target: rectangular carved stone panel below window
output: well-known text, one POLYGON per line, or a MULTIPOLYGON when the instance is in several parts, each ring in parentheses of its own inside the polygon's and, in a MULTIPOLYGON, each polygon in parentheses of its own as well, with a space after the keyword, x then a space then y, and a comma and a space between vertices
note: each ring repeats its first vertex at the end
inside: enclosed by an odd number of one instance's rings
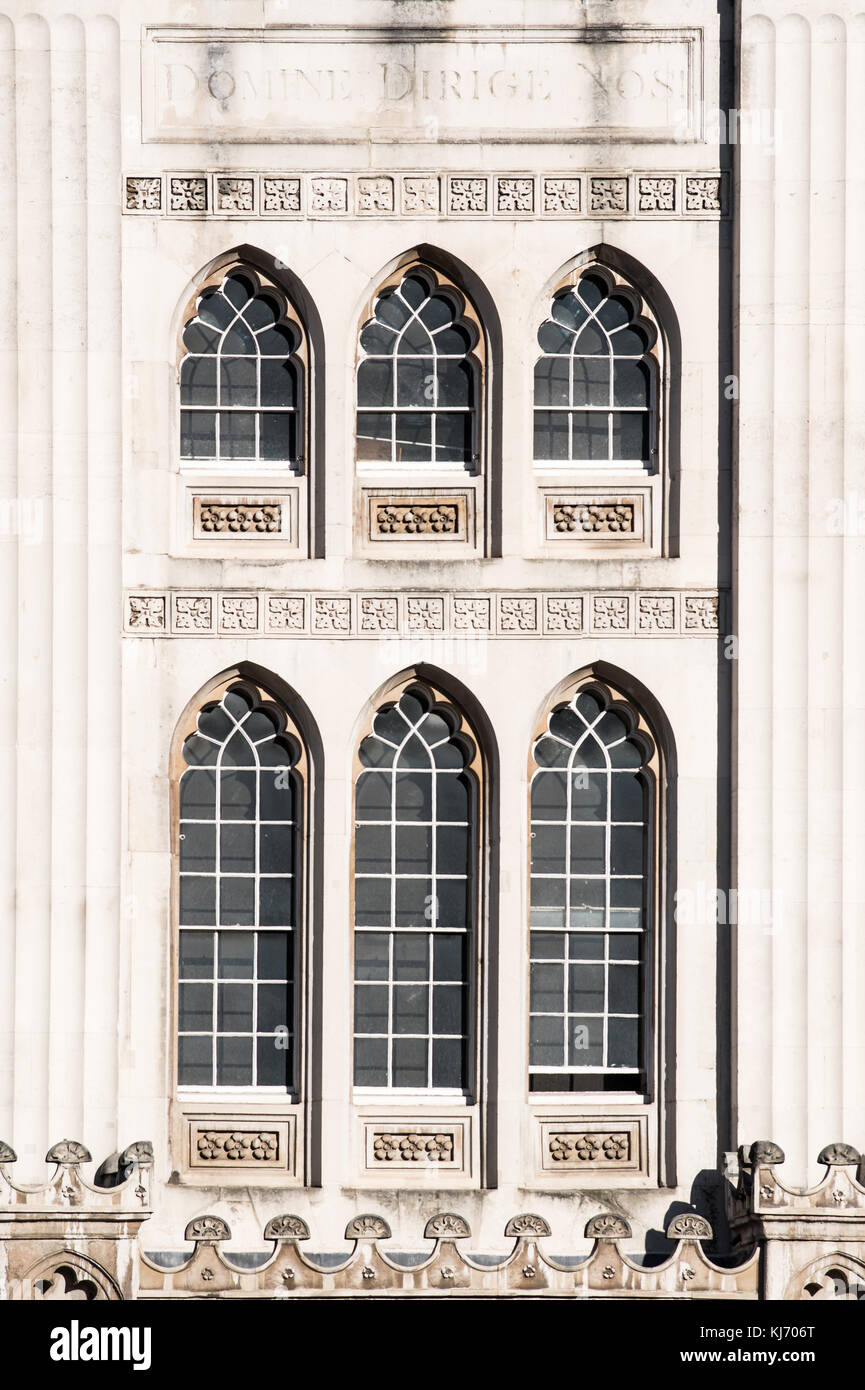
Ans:
POLYGON ((585 1172, 606 1171, 610 1173, 637 1174, 645 1172, 646 1152, 644 1125, 640 1119, 604 1119, 541 1122, 540 1130, 543 1172, 551 1174, 572 1174, 574 1170, 585 1172))
POLYGON ((188 1162, 191 1169, 215 1171, 236 1171, 241 1169, 293 1171, 293 1120, 248 1120, 235 1123, 225 1116, 188 1120, 188 1162))
POLYGON ((410 1122, 368 1121, 364 1122, 364 1160, 366 1173, 387 1173, 388 1180, 397 1175, 410 1177, 419 1170, 447 1170, 458 1175, 466 1173, 468 1168, 469 1147, 465 1120, 451 1119, 414 1124, 410 1122))
POLYGON ((645 538, 645 495, 641 493, 618 496, 577 493, 546 492, 545 497, 545 533, 547 541, 563 541, 582 542, 601 541, 607 544, 643 542, 645 538))
POLYGON ((283 534, 283 503, 275 500, 255 499, 250 501, 218 500, 196 495, 193 500, 194 516, 194 534, 195 538, 242 537, 254 538, 261 537, 276 538, 283 534))
POLYGON ((466 541, 468 500, 465 494, 419 497, 388 495, 373 495, 366 493, 366 500, 368 511, 368 536, 371 541, 466 541))

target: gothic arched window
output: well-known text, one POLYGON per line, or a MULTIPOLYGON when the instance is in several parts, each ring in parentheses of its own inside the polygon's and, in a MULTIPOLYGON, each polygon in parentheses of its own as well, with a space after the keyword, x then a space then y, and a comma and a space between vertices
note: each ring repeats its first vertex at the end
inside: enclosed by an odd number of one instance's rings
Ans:
POLYGON ((550 315, 537 333, 541 352, 534 369, 534 460, 554 468, 567 467, 655 470, 658 445, 658 387, 657 328, 636 292, 596 266, 582 273, 576 282, 558 290, 552 300, 550 315))
POLYGON ((177 817, 179 955, 178 974, 178 1085, 187 1088, 275 1088, 291 1092, 297 1085, 296 1012, 295 990, 298 967, 306 758, 299 735, 268 693, 248 681, 234 679, 199 709, 195 725, 182 742, 177 817))
POLYGON ((639 713, 599 682, 591 681, 552 709, 532 747, 530 793, 531 896, 530 1083, 532 1091, 646 1090, 648 1072, 655 901, 655 798, 658 773, 657 747, 639 713))
POLYGON ((454 707, 421 683, 411 683, 375 713, 371 732, 361 741, 355 791, 354 893, 355 998, 355 1085, 360 1088, 388 1088, 464 1092, 473 1089, 471 1055, 478 884, 479 756, 477 742, 454 707))
POLYGON ((301 322, 283 292, 259 273, 237 265, 201 289, 182 331, 183 356, 180 362, 180 455, 184 464, 235 465, 242 461, 257 468, 303 471, 305 426, 306 338, 301 322))
POLYGON ((478 471, 479 452, 480 326, 464 295, 427 268, 415 266, 375 297, 372 315, 361 328, 357 388, 357 460, 360 468, 405 470, 409 474, 447 470, 478 471))

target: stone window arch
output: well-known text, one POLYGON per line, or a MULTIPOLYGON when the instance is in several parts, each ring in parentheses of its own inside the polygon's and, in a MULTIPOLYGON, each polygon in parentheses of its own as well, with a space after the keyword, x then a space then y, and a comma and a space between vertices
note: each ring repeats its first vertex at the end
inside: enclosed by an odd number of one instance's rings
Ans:
POLYGON ((303 1030, 304 916, 307 897, 305 878, 309 791, 309 762, 305 741, 288 708, 261 682, 236 674, 218 681, 188 708, 176 733, 172 784, 177 938, 176 1070, 178 1093, 256 1092, 293 1097, 300 1091, 300 1040, 303 1030))
POLYGON ((199 284, 182 317, 178 355, 180 460, 182 467, 237 471, 279 471, 302 474, 307 461, 309 348, 305 325, 283 287, 262 270, 237 259, 223 265, 199 284))

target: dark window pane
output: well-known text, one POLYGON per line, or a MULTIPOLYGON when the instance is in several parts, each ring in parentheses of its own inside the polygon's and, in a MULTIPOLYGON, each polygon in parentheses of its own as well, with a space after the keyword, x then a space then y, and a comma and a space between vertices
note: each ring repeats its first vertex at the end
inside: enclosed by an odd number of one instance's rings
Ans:
POLYGON ((359 460, 372 461, 391 461, 393 450, 392 442, 393 416, 390 414, 359 410, 357 414, 357 451, 359 460))
POLYGON ((604 883, 603 879, 571 878, 570 885, 571 906, 576 907, 603 907, 605 900, 604 883))
POLYGON ((215 818, 216 774, 212 769, 188 769, 182 775, 180 783, 180 812, 182 818, 199 819, 211 819, 215 818))
POLYGON ((205 325, 216 328, 222 331, 234 320, 236 310, 224 295, 217 288, 205 292, 201 297, 198 306, 198 317, 205 325))
POLYGON ((617 360, 614 364, 613 380, 614 384, 614 405, 623 406, 648 408, 650 401, 650 377, 648 365, 644 362, 627 360, 617 360))
POLYGON ((610 885, 610 898, 611 906, 620 907, 638 907, 642 905, 643 899, 643 880, 639 878, 630 879, 624 878, 613 878, 610 885))
POLYGON ((180 387, 181 405, 216 406, 216 358, 210 357, 186 357, 181 364, 180 387))
POLYGON ((643 412, 632 412, 628 413, 614 413, 612 417, 613 459, 636 460, 648 463, 650 456, 649 447, 649 415, 643 412))
POLYGON ((188 766, 205 765, 211 765, 215 763, 219 752, 219 747, 208 739, 194 733, 184 741, 182 752, 183 759, 188 766))
POLYGON ((540 771, 533 777, 531 791, 532 818, 543 821, 561 821, 565 819, 567 803, 567 774, 554 771, 540 771))
POLYGON ((228 820, 254 820, 256 815, 256 773, 252 770, 221 773, 220 781, 221 818, 228 820))
POLYGON ((572 457, 577 460, 609 461, 610 453, 608 423, 609 417, 607 411, 576 411, 573 415, 573 450, 572 457))
POLYGON ((299 345, 299 336, 289 325, 283 324, 267 329, 257 334, 258 348, 263 357, 268 356, 280 358, 285 357, 296 350, 299 345))
POLYGON ((223 286, 222 292, 231 305, 237 310, 243 309, 252 298, 254 294, 254 287, 248 276, 240 272, 235 272, 227 277, 223 286))
POLYGON ((437 821, 466 822, 471 819, 470 812, 472 785, 470 774, 460 774, 456 775, 443 772, 436 779, 437 821))
POLYGON ((293 975, 291 956, 291 938, 287 933, 277 932, 266 932, 258 935, 258 963, 257 974, 261 980, 291 980, 293 975))
POLYGON ((573 826, 571 833, 571 872, 579 874, 604 874, 606 866, 606 827, 602 825, 584 825, 573 826))
POLYGON ((296 446, 296 438, 297 416, 291 413, 275 412, 264 412, 259 417, 259 426, 260 434, 259 449, 260 457, 264 460, 294 461, 298 456, 298 450, 296 446))
POLYGON ((267 406, 295 407, 297 403, 296 394, 296 371, 293 363, 272 358, 263 358, 260 363, 260 405, 267 406))
POLYGON ((182 821, 180 831, 180 870, 190 872, 215 872, 215 824, 198 824, 182 821))
POLYGON ((290 822, 295 819, 295 777, 283 768, 277 767, 262 771, 260 778, 260 815, 262 820, 271 821, 290 822))
POLYGON ((545 353, 569 353, 574 337, 573 332, 558 323, 547 321, 540 328, 538 334, 538 344, 545 353))
POLYGON ((179 1028, 181 1032, 200 1032, 211 1031, 213 1024, 213 986, 209 983, 182 983, 180 987, 179 1010, 179 1028))
POLYGON ((564 1062, 563 1020, 552 1017, 534 1017, 530 1020, 530 1064, 534 1066, 561 1066, 564 1062))
POLYGON ((224 353, 243 356, 248 354, 255 355, 257 350, 255 338, 246 324, 241 320, 235 320, 224 336, 222 344, 222 349, 224 353))
POLYGON ((363 327, 360 336, 360 345, 364 352, 371 354, 391 354, 395 347, 396 339, 393 329, 382 324, 371 321, 363 327))
POLYGON ((554 321, 575 332, 581 327, 587 316, 586 309, 571 289, 556 296, 551 309, 551 316, 554 321))
POLYGON ((425 1088, 427 1084, 428 1043, 425 1039, 401 1037, 393 1040, 393 1086, 401 1088, 425 1088))
POLYGON ((394 978, 398 981, 419 981, 428 979, 429 971, 429 938, 423 933, 405 933, 394 935, 394 978))
POLYGON ((180 880, 180 900, 179 917, 181 925, 206 926, 215 924, 215 893, 216 883, 214 878, 206 877, 192 877, 181 873, 180 880))
POLYGON ((437 982, 446 981, 463 981, 466 977, 464 960, 465 946, 463 937, 442 934, 435 937, 433 941, 433 968, 434 978, 437 982))
POLYGON ((437 852, 437 867, 439 873, 467 874, 470 866, 471 831, 468 826, 446 826, 439 826, 436 832, 437 852))
POLYGON ((613 826, 611 830, 611 873, 616 874, 641 874, 643 870, 643 832, 642 827, 613 826))
POLYGON ((639 1066, 639 1030, 640 1024, 638 1019, 610 1018, 608 1025, 608 1066, 635 1069, 639 1066))
POLYGON ((566 460, 570 457, 569 436, 569 414, 563 411, 549 412, 542 410, 534 410, 534 458, 538 460, 566 460))
POLYGON ((235 411, 231 412, 221 411, 220 416, 220 458, 255 458, 255 413, 246 411, 235 411))
POLYGON ((645 753, 635 741, 629 739, 610 748, 610 759, 613 767, 623 769, 638 768, 642 766, 646 759, 645 753))
POLYGON ((396 869, 397 873, 426 874, 431 873, 432 857, 432 826, 407 825, 399 824, 396 828, 396 869))
POLYGON ((224 1086, 247 1086, 252 1084, 252 1055, 253 1041, 251 1037, 218 1037, 217 1042, 217 1084, 224 1086))
POLYGON ((220 878, 220 923, 224 925, 253 925, 255 920, 255 880, 251 877, 224 877, 220 878))
POLYGON ((248 301, 244 309, 244 317, 251 327, 256 331, 264 327, 273 325, 278 322, 280 315, 280 308, 275 300, 265 295, 259 295, 248 301))
POLYGON ((391 845, 392 839, 390 826, 360 825, 356 829, 355 852, 355 868, 357 872, 386 873, 391 872, 391 845))
POLYGON ((424 324, 415 317, 406 327, 400 339, 397 350, 399 354, 408 354, 429 353, 431 349, 431 340, 430 335, 424 324))
POLYGON ((225 406, 255 406, 257 402, 256 358, 233 358, 222 356, 220 360, 220 405, 225 406))
POLYGON ((252 984, 234 983, 226 983, 217 985, 217 1029, 221 1032, 245 1032, 252 1030, 253 1004, 253 988, 252 984))
POLYGON ((568 1006, 569 1012, 603 1013, 605 1004, 604 968, 603 964, 593 965, 579 964, 569 966, 569 995, 568 1006))
POLYGON ((583 771, 578 770, 572 775, 571 800, 573 821, 604 821, 607 817, 607 796, 608 784, 606 774, 588 769, 583 771))
POLYGON ((468 881, 464 879, 450 879, 436 878, 437 913, 436 918, 436 925, 451 929, 467 927, 470 923, 468 900, 468 881))
POLYGON ((183 343, 189 353, 216 353, 219 342, 219 334, 211 327, 193 319, 185 328, 183 334, 183 343))
POLYGON ((565 903, 565 880, 561 877, 548 878, 535 875, 531 880, 531 903, 533 907, 545 908, 564 907, 565 903))
POLYGON ((607 355, 610 350, 608 340, 600 325, 593 321, 588 321, 581 330, 577 338, 575 353, 581 355, 607 355))
POLYGON ((598 1017, 577 1016, 569 1019, 568 1027, 569 1031, 568 1062, 570 1066, 585 1067, 590 1066, 597 1067, 604 1064, 603 1034, 604 1020, 598 1017))
POLYGON ((259 897, 259 923, 263 926, 294 926, 294 898, 295 886, 292 878, 280 877, 264 877, 260 878, 259 897))
POLYGON ((609 955, 612 960, 622 960, 639 961, 641 954, 641 938, 638 934, 626 933, 611 933, 609 940, 609 955))
POLYGON ((447 325, 451 324, 455 316, 454 306, 444 297, 440 295, 431 296, 419 311, 418 316, 421 320, 432 332, 447 325))
POLYGON ((432 456, 431 431, 431 416, 426 413, 401 411, 396 416, 396 462, 429 462, 432 456))
POLYGON ((616 773, 612 778, 612 821, 642 821, 644 814, 644 785, 640 777, 629 773, 616 773))
POLYGON ((203 709, 198 718, 198 728, 201 733, 220 742, 221 743, 234 729, 233 721, 221 703, 203 709))
MULTIPOLYGON (((417 879, 398 879, 396 885, 396 907, 395 926, 400 927, 415 927, 429 925, 432 920, 433 906, 430 880, 426 877, 417 879)), ((389 880, 386 881, 389 890, 389 880)))
POLYGON ((472 365, 465 361, 448 360, 438 362, 437 371, 437 382, 438 386, 437 405, 441 407, 457 407, 470 408, 473 404, 474 371, 472 365))
POLYGON ((459 1089, 465 1086, 465 1068, 464 1064, 465 1046, 460 1039, 437 1039, 432 1042, 433 1054, 433 1064, 432 1085, 437 1088, 459 1089))
POLYGON ((543 960, 563 960, 565 955, 565 945, 566 939, 563 933, 547 933, 534 930, 531 934, 531 953, 533 958, 543 960))
POLYGON ((383 933, 358 932, 355 936, 355 979, 360 980, 388 980, 389 949, 389 936, 383 933))
POLYGON ((354 1045, 354 1084, 361 1087, 386 1087, 388 1082, 387 1069, 387 1060, 388 1044, 386 1039, 378 1039, 356 1038, 354 1045))
MULTIPOLYGON (((435 359, 429 356, 423 358, 399 361, 397 371, 397 405, 402 407, 409 406, 430 407, 435 404, 435 359)), ((424 345, 425 350, 429 349, 428 340, 424 345)))
POLYGON ((531 967, 531 1011, 538 1013, 550 1013, 564 1011, 564 966, 560 964, 541 964, 533 963, 531 967))
POLYGON ((254 767, 256 763, 255 753, 249 741, 239 729, 228 741, 223 748, 221 763, 223 768, 236 767, 254 767))
POLYGON ((608 331, 614 330, 628 323, 631 317, 632 310, 625 300, 617 296, 612 296, 597 310, 597 317, 608 331))
POLYGON ((213 956, 213 935, 209 932, 180 931, 180 979, 199 979, 212 977, 214 961, 213 956))
POLYGON ((288 1027, 290 1023, 286 986, 277 984, 259 984, 257 1003, 258 1008, 257 1027, 258 1032, 271 1032, 280 1027, 288 1027))
POLYGON ((220 868, 223 873, 239 872, 250 873, 255 872, 255 825, 231 822, 220 825, 220 868))
POLYGON ((261 825, 259 832, 259 865, 261 873, 291 873, 293 868, 295 828, 290 825, 261 825))
POLYGON ((590 309, 595 310, 607 296, 608 292, 606 285, 600 276, 588 273, 581 278, 578 287, 579 299, 590 309))
POLYGON ((213 1084, 212 1065, 212 1042, 210 1037, 182 1036, 179 1039, 179 1056, 178 1081, 180 1086, 209 1086, 213 1084))
POLYGON ((551 405, 558 406, 567 406, 571 404, 570 395, 570 357, 542 357, 537 362, 534 370, 535 398, 534 402, 536 407, 551 405))
POLYGON ((463 986, 436 986, 433 991, 433 1032, 437 1034, 456 1034, 462 1036, 466 1031, 465 1008, 465 992, 463 986))
POLYGON ((610 360, 605 357, 590 358, 584 357, 575 357, 573 363, 573 405, 578 406, 582 405, 605 406, 610 404, 610 360))
POLYGON ((612 1013, 638 1014, 639 1010, 639 966, 620 965, 610 968, 609 977, 609 1008, 612 1013))
POLYGON ((282 1086, 288 1088, 291 1084, 292 1060, 291 1038, 285 1035, 279 1035, 272 1037, 259 1037, 256 1042, 257 1058, 257 1085, 262 1086, 282 1086))
POLYGON ((426 1034, 428 1029, 429 989, 424 985, 415 983, 395 986, 393 992, 393 1029, 396 1034, 426 1034))
POLYGON ((473 330, 469 331, 468 327, 452 324, 435 333, 435 344, 438 354, 446 356, 465 356, 473 345, 476 336, 473 330))
POLYGON ((605 939, 604 935, 582 932, 570 933, 569 940, 569 960, 574 961, 580 961, 603 960, 605 951, 605 939))
POLYGON ((533 827, 531 834, 531 868, 533 873, 563 873, 565 868, 565 856, 566 842, 564 825, 551 824, 547 825, 538 824, 533 827))
POLYGON ((246 932, 220 931, 218 935, 218 972, 220 978, 236 979, 251 978, 253 974, 254 933, 246 932))
POLYGON ((355 883, 355 924, 361 926, 383 927, 391 925, 391 878, 367 878, 357 877, 355 883))
POLYGON ((646 335, 642 330, 632 326, 616 331, 611 340, 616 356, 623 356, 640 357, 644 355, 650 345, 646 335))
POLYGON ((388 1029, 388 989, 386 985, 366 985, 358 984, 355 988, 355 1032, 359 1034, 374 1033, 386 1033, 388 1029))
POLYGON ((181 454, 183 458, 197 459, 202 458, 213 459, 216 455, 216 414, 209 411, 195 411, 181 410, 181 454))
POLYGON ((357 388, 358 392, 358 405, 368 407, 388 407, 394 405, 393 361, 388 359, 373 359, 362 361, 358 368, 357 388))
POLYGON ((380 296, 375 305, 375 318, 385 325, 397 330, 401 329, 411 315, 412 309, 391 289, 380 296))
POLYGON ((358 777, 356 788, 356 815, 359 820, 391 820, 391 810, 392 777, 386 773, 371 770, 362 772, 358 777))
POLYGON ((457 413, 441 412, 435 418, 436 440, 436 461, 441 462, 470 463, 472 455, 473 416, 467 412, 457 413))
POLYGON ((399 751, 397 766, 401 769, 413 768, 430 769, 433 762, 429 748, 423 740, 416 734, 411 734, 399 751))
MULTIPOLYGON (((397 821, 430 821, 432 817, 432 774, 419 771, 402 772, 398 771, 395 775, 395 812, 397 821)), ((364 778, 375 776, 375 773, 365 773, 364 778)), ((447 779, 439 778, 439 786, 447 779)))

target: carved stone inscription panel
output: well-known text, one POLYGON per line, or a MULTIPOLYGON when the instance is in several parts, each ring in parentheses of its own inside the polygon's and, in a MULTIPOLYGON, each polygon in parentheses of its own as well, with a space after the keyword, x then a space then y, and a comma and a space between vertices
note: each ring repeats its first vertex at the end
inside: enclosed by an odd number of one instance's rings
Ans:
POLYGON ((698 138, 696 97, 702 60, 699 29, 605 27, 524 29, 458 28, 448 30, 275 25, 264 30, 147 28, 142 47, 142 93, 145 139, 157 141, 210 141, 302 143, 347 142, 579 142, 617 137, 635 140, 692 140, 698 138))

